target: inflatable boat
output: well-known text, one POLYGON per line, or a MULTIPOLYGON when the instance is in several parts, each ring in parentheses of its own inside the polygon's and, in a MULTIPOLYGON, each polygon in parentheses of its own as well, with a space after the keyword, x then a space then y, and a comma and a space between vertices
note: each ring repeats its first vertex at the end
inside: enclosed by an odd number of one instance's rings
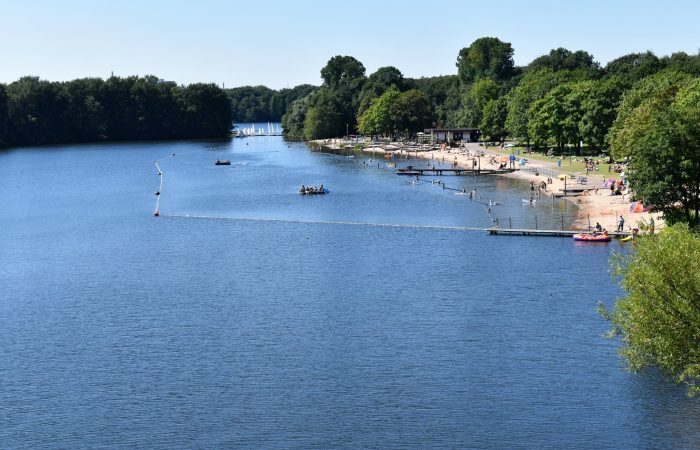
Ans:
POLYGON ((588 233, 573 234, 573 238, 575 241, 594 242, 610 242, 611 238, 608 234, 602 233, 604 234, 588 233))

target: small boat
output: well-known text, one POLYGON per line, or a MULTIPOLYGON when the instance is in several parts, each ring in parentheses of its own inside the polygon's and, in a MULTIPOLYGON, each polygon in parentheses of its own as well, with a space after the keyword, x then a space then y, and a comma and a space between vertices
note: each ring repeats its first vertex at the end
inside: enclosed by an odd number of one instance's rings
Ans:
POLYGON ((321 195, 326 194, 330 192, 327 188, 315 189, 317 188, 307 188, 298 192, 302 195, 321 195))
POLYGON ((536 203, 536 199, 532 199, 530 200, 526 199, 522 199, 522 203, 536 204, 534 203, 536 203))
POLYGON ((396 163, 394 162, 390 163, 386 163, 386 166, 390 168, 394 168, 396 167, 396 163))
POLYGON ((581 233, 572 235, 575 241, 594 242, 611 242, 611 237, 606 233, 598 234, 600 233, 581 233))
POLYGON ((620 238, 620 242, 626 242, 630 241, 634 239, 634 235, 630 235, 625 237, 621 239, 620 238))
POLYGON ((231 161, 229 160, 219 160, 217 159, 215 163, 215 165, 231 165, 231 161))

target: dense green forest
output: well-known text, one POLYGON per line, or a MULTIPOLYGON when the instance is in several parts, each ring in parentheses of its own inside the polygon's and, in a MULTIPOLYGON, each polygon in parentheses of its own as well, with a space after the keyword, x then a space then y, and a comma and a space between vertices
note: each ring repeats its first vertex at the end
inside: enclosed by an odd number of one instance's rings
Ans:
POLYGON ((304 97, 312 93, 317 87, 307 84, 303 84, 290 89, 283 89, 276 91, 264 86, 246 86, 225 90, 231 101, 233 120, 236 123, 259 122, 280 122, 290 103, 297 99, 304 97))
POLYGON ((480 128, 485 140, 499 141, 509 137, 527 145, 562 147, 582 142, 591 148, 610 147, 611 130, 624 96, 647 77, 663 72, 683 73, 693 76, 700 76, 700 55, 690 55, 681 52, 659 58, 651 52, 629 54, 613 60, 603 67, 585 50, 572 51, 562 48, 554 49, 523 67, 515 66, 513 59, 514 50, 511 45, 496 38, 485 37, 476 40, 457 54, 455 75, 415 79, 405 78, 396 67, 383 67, 368 76, 362 63, 351 56, 334 56, 321 71, 323 85, 306 95, 290 102, 282 119, 287 137, 299 139, 328 138, 357 133, 368 135, 386 135, 411 134, 430 126, 480 128))
POLYGON ((25 77, 6 85, 0 84, 0 146, 11 146, 108 140, 195 138, 225 136, 230 132, 232 120, 230 102, 225 92, 214 84, 193 84, 184 86, 152 76, 138 77, 134 76, 125 78, 113 77, 104 80, 97 78, 79 79, 67 82, 52 82, 33 77, 25 77))

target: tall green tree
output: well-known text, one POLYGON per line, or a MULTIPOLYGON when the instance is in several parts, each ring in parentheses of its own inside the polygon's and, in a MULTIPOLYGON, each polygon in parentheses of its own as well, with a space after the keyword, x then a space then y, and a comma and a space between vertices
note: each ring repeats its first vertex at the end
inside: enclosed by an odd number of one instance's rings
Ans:
POLYGON ((451 126, 456 124, 450 122, 450 118, 460 111, 461 101, 459 90, 460 86, 459 78, 455 75, 448 75, 446 76, 432 77, 406 80, 406 85, 419 90, 424 93, 429 102, 432 113, 431 121, 433 125, 440 127, 451 126))
POLYGON ((483 37, 476 40, 469 46, 460 50, 457 60, 458 75, 463 84, 469 84, 481 78, 488 78, 495 81, 500 81, 509 79, 513 74, 514 63, 513 58, 514 51, 510 43, 502 42, 498 38, 490 37, 483 37))
POLYGON ((488 79, 481 79, 471 84, 467 89, 462 101, 463 106, 458 121, 458 126, 469 127, 478 127, 482 119, 484 106, 490 101, 498 98, 499 88, 495 81, 488 79))
POLYGON ((353 57, 349 56, 343 56, 339 55, 331 58, 321 70, 321 75, 324 85, 332 89, 337 89, 343 87, 349 87, 354 90, 359 90, 365 79, 365 68, 362 63, 353 57))
POLYGON ((289 106, 286 113, 282 118, 283 134, 284 132, 285 137, 292 139, 304 139, 304 129, 307 113, 311 105, 311 95, 294 100, 289 106))
POLYGON ((529 132, 530 110, 534 102, 545 97, 552 89, 561 84, 572 81, 579 81, 584 79, 584 74, 577 71, 555 71, 551 69, 543 69, 535 71, 528 71, 524 76, 520 84, 507 95, 508 109, 508 115, 506 121, 506 127, 514 138, 523 141, 529 145, 533 138, 529 132))
POLYGON ((232 115, 229 98, 222 89, 214 84, 196 83, 187 86, 182 92, 180 108, 182 109, 185 129, 197 137, 209 137, 224 136, 230 132, 232 125, 232 115))
MULTIPOLYGON (((639 81, 630 89, 625 92, 619 105, 617 115, 609 131, 608 139, 612 155, 617 159, 621 159, 631 154, 633 147, 632 142, 637 138, 629 134, 639 130, 639 127, 626 123, 636 108, 649 99, 665 92, 671 96, 684 85, 692 79, 691 75, 675 70, 667 69, 639 81)), ((638 122, 640 117, 633 119, 638 122)))
POLYGON ((618 77, 630 84, 632 84, 646 77, 654 74, 664 69, 665 65, 663 61, 650 51, 643 53, 632 53, 615 59, 609 62, 605 67, 604 72, 606 77, 618 77))
POLYGON ((41 80, 37 77, 24 77, 7 85, 8 105, 9 139, 11 143, 32 145, 66 141, 70 139, 66 134, 67 129, 64 112, 68 103, 66 96, 59 83, 41 80))
POLYGON ((625 122, 623 133, 630 140, 628 144, 632 150, 630 159, 628 180, 631 188, 637 197, 653 210, 662 211, 667 221, 671 223, 681 221, 689 224, 694 229, 700 228, 700 126, 700 78, 696 78, 677 89, 672 85, 643 102, 635 108, 625 122))
POLYGON ((424 93, 416 89, 412 89, 405 92, 401 93, 396 102, 397 119, 396 130, 409 134, 413 134, 430 126, 430 123, 432 115, 427 97, 424 93))
POLYGON ((483 137, 489 141, 502 142, 507 134, 506 121, 508 112, 507 107, 507 100, 503 97, 499 97, 501 98, 489 100, 483 108, 483 115, 479 127, 483 137))
POLYGON ((663 63, 670 69, 675 70, 695 76, 700 76, 700 52, 695 55, 689 55, 684 52, 676 52, 669 56, 662 59, 663 63))
POLYGON ((585 94, 584 90, 589 88, 585 86, 580 86, 576 83, 567 83, 553 89, 543 98, 534 102, 529 111, 528 132, 536 143, 545 145, 552 140, 561 150, 567 144, 577 144, 579 139, 580 103, 585 94))
POLYGON ((107 117, 105 117, 102 98, 104 86, 104 81, 99 78, 86 78, 71 81, 63 85, 68 101, 65 113, 67 126, 69 127, 68 134, 72 136, 72 140, 80 142, 96 141, 104 138, 106 131, 107 117))
POLYGON ((233 117, 236 122, 262 122, 275 121, 279 119, 282 115, 276 115, 271 111, 270 104, 275 93, 273 90, 264 86, 244 86, 226 90, 226 92, 230 99, 233 117))
POLYGON ((311 139, 326 138, 345 135, 346 131, 354 131, 356 127, 357 114, 361 89, 366 81, 364 65, 354 58, 349 56, 333 56, 321 70, 321 75, 324 81, 322 87, 312 95, 307 115, 304 121, 304 139, 311 139))
POLYGON ((379 97, 373 101, 371 105, 358 119, 358 123, 359 131, 363 134, 369 135, 382 134, 388 134, 392 135, 397 131, 399 118, 398 102, 401 94, 394 86, 379 97))
POLYGON ((610 129, 617 115, 617 110, 623 94, 625 90, 629 88, 629 84, 620 77, 614 76, 604 80, 593 82, 589 91, 581 100, 581 116, 579 126, 579 132, 583 141, 593 147, 604 147, 608 145, 607 136, 610 129))
POLYGON ((550 51, 549 55, 544 55, 537 58, 530 63, 527 68, 528 71, 534 71, 547 68, 555 71, 566 70, 574 71, 581 70, 587 73, 589 77, 594 77, 598 75, 600 67, 591 54, 581 50, 573 52, 564 48, 558 48, 550 51))
POLYGON ((360 98, 358 108, 358 115, 362 114, 370 105, 373 99, 377 98, 393 86, 402 92, 405 88, 405 81, 402 73, 396 68, 392 66, 380 67, 377 71, 370 75, 364 84, 360 93, 360 98))
POLYGON ((347 106, 344 102, 343 98, 330 88, 321 87, 313 96, 310 100, 310 104, 305 119, 303 137, 308 140, 313 139, 320 139, 341 136, 345 135, 347 129, 354 124, 356 118, 352 117, 352 122, 347 116, 347 106))
POLYGON ((635 252, 624 255, 618 254, 612 261, 614 274, 620 277, 625 296, 617 301, 611 312, 599 304, 599 310, 604 317, 610 320, 612 326, 610 337, 620 336, 623 345, 620 351, 633 372, 648 367, 655 367, 664 375, 677 382, 687 385, 689 395, 700 394, 700 236, 690 232, 685 224, 677 224, 664 230, 657 236, 638 239, 635 252))

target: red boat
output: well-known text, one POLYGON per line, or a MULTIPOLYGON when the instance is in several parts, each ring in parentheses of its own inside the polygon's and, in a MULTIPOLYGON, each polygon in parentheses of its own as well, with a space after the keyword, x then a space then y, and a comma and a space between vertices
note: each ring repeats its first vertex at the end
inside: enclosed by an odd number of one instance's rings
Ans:
POLYGON ((605 232, 603 233, 584 233, 574 234, 572 238, 576 241, 595 242, 611 242, 611 237, 605 232))

